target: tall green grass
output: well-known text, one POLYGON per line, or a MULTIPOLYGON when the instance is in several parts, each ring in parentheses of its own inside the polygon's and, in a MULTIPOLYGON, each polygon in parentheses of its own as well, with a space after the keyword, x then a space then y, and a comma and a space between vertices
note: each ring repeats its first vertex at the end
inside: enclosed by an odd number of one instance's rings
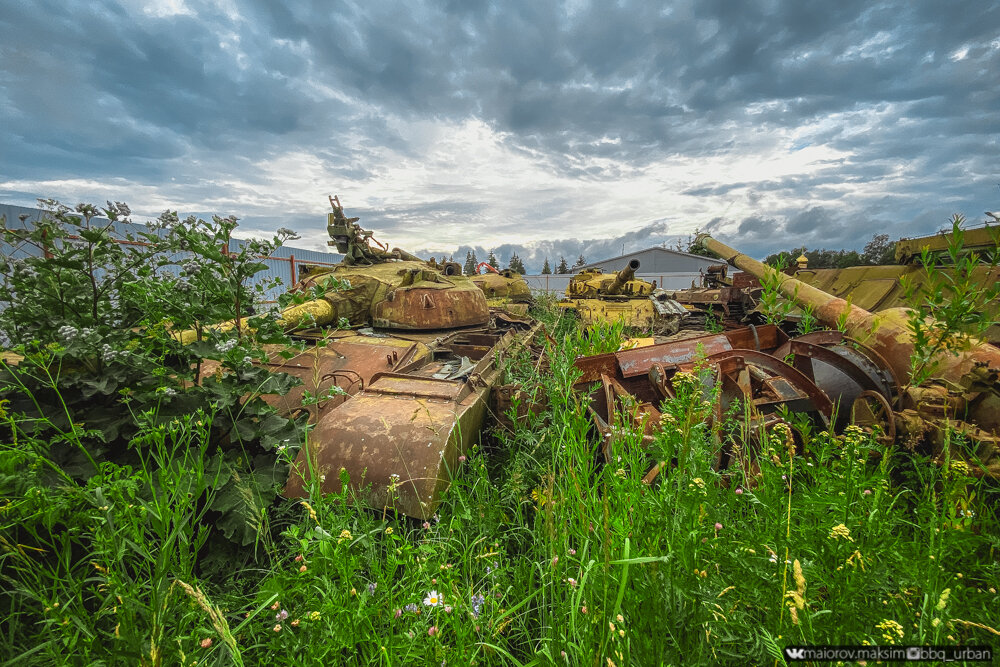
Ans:
POLYGON ((0 463, 5 498, 0 503, 0 664, 270 665, 277 664, 468 665, 516 664, 599 665, 782 664, 780 647, 793 643, 996 644, 1000 613, 996 484, 974 478, 963 465, 934 466, 926 459, 882 446, 855 429, 839 437, 801 424, 796 436, 779 430, 766 437, 756 455, 761 474, 747 479, 740 467, 714 471, 715 447, 704 425, 705 407, 696 377, 680 378, 678 399, 664 406, 663 427, 651 445, 629 429, 617 431, 605 466, 581 396, 571 393, 576 355, 616 349, 626 332, 616 326, 587 334, 549 308, 543 312, 551 338, 543 338, 548 364, 520 356, 505 373, 546 398, 547 409, 508 430, 496 427, 461 462, 437 517, 424 523, 359 506, 346 489, 274 506, 259 526, 260 538, 241 561, 216 569, 201 539, 215 476, 195 454, 210 414, 143 429, 139 435, 161 462, 130 467, 103 464, 85 488, 61 479, 44 443, 31 442, 10 414, 0 463), (668 461, 653 484, 641 481, 652 462, 668 461))

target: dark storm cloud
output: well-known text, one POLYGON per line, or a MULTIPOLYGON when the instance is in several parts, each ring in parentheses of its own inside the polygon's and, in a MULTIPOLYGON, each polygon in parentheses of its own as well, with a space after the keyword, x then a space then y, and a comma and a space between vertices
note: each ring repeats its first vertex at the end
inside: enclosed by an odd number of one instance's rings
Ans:
MULTIPOLYGON (((221 3, 192 1, 177 15, 148 14, 136 3, 45 1, 7 4, 0 18, 0 180, 122 179, 155 189, 172 177, 211 202, 213 189, 233 180, 266 191, 268 178, 261 165, 290 151, 314 156, 329 177, 357 184, 381 174, 386 154, 422 160, 421 145, 389 119, 458 123, 477 118, 502 135, 507 148, 541 166, 554 177, 594 183, 620 179, 679 160, 704 160, 762 152, 821 147, 842 154, 819 170, 684 183, 676 192, 712 212, 708 225, 762 251, 782 245, 793 235, 818 245, 860 247, 876 228, 923 234, 956 209, 972 214, 996 206, 1000 94, 994 78, 1000 69, 1000 5, 994 2, 807 2, 795 0, 588 3, 476 2, 283 3, 266 0, 233 4, 235 15, 221 3), (759 212, 726 217, 724 210, 737 199, 759 212), (882 197, 859 194, 866 185, 886 182, 882 197)), ((373 228, 424 229, 465 219, 514 236, 529 222, 539 225, 573 200, 562 190, 497 220, 471 189, 465 196, 443 187, 428 204, 411 207, 398 203, 361 212, 373 228)), ((526 253, 603 253, 595 241, 567 241, 562 247, 523 246, 526 253)), ((277 196, 274 226, 306 212, 282 210, 277 196)), ((663 230, 640 237, 646 243, 670 234, 663 230)))

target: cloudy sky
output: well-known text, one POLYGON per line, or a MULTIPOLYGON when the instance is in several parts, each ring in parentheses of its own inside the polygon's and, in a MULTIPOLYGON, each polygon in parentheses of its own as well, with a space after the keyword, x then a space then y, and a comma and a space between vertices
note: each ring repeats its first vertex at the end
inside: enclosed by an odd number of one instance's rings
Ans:
POLYGON ((304 247, 323 248, 328 194, 338 194, 349 212, 391 245, 436 252, 466 247, 518 249, 531 268, 545 255, 617 252, 675 240, 700 227, 755 255, 794 245, 859 248, 877 231, 894 237, 937 231, 954 212, 978 222, 1000 206, 1000 5, 993 0, 877 2, 788 0, 655 2, 421 0, 342 2, 257 0, 37 0, 4 2, 0 23, 0 202, 33 205, 35 197, 55 197, 65 202, 123 200, 142 218, 171 207, 183 215, 236 214, 247 233, 292 226, 304 247))

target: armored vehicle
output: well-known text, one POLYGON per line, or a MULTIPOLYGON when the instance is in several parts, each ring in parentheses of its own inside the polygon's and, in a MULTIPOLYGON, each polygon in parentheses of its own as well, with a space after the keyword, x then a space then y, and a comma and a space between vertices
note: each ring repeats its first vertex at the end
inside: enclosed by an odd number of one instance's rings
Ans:
POLYGON ((338 199, 332 197, 328 228, 331 242, 345 256, 341 265, 311 273, 293 287, 303 302, 284 309, 278 319, 292 336, 310 344, 306 351, 286 360, 275 350, 267 367, 299 377, 304 383, 284 396, 268 398, 284 415, 306 411, 314 426, 293 464, 283 493, 289 497, 305 497, 310 484, 317 481, 324 492, 340 491, 342 473, 348 473, 352 490, 373 506, 393 508, 412 517, 425 519, 433 515, 464 451, 477 439, 486 414, 489 395, 500 374, 499 364, 510 349, 527 341, 536 324, 490 311, 484 293, 452 263, 437 268, 400 249, 389 250, 357 225, 357 218, 347 218, 338 199))
POLYGON ((635 277, 635 271, 640 267, 640 261, 633 259, 617 273, 605 273, 600 269, 588 269, 580 272, 571 278, 566 290, 566 298, 558 303, 559 307, 577 314, 585 327, 598 322, 622 322, 626 326, 662 333, 673 333, 678 330, 680 319, 686 315, 685 308, 665 297, 658 298, 654 297, 655 284, 635 277))
MULTIPOLYGON (((948 237, 942 233, 933 235, 899 240, 895 247, 895 265, 869 266, 857 266, 839 269, 809 269, 803 256, 799 258, 799 267, 794 273, 795 278, 837 297, 849 300, 855 305, 872 312, 907 306, 906 288, 906 283, 921 284, 927 280, 927 273, 921 262, 922 251, 926 248, 931 259, 941 265, 938 270, 950 275, 954 272, 948 265, 948 237)), ((1000 227, 987 226, 963 231, 963 248, 965 252, 976 251, 982 259, 996 251, 1000 227)), ((1000 269, 984 263, 973 271, 972 280, 979 285, 991 285, 1000 281, 1000 269)), ((985 334, 986 340, 995 345, 1000 344, 1000 326, 994 324, 985 334)), ((994 315, 1000 314, 1000 305, 993 310, 994 315)))
MULTIPOLYGON (((865 373, 853 371, 853 379, 867 390, 841 409, 850 409, 852 420, 862 425, 876 426, 891 438, 899 437, 911 448, 924 444, 938 461, 964 458, 949 434, 957 431, 974 447, 978 460, 969 466, 973 475, 1000 476, 1000 350, 984 341, 969 338, 962 349, 940 351, 935 357, 934 371, 931 379, 915 386, 911 377, 911 359, 918 344, 909 325, 909 311, 905 308, 887 308, 875 313, 790 276, 779 274, 773 269, 702 233, 696 240, 704 248, 733 265, 761 279, 772 278, 783 296, 801 306, 811 308, 819 322, 829 327, 837 327, 842 331, 814 332, 812 338, 849 335, 855 348, 862 349, 885 370, 865 379, 865 373), (897 391, 890 401, 878 392, 877 375, 897 391)), ((789 348, 796 364, 806 367, 820 357, 809 353, 808 345, 789 348)))
POLYGON ((524 280, 521 275, 510 269, 497 270, 485 261, 476 266, 477 271, 486 271, 482 273, 477 273, 470 277, 472 282, 483 291, 491 308, 501 308, 509 312, 519 314, 526 314, 532 301, 531 293, 528 285, 524 280))

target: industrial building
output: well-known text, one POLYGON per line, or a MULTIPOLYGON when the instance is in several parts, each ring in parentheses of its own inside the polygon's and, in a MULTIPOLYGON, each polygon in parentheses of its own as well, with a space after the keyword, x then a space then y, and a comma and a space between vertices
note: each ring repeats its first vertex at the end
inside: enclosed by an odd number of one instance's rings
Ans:
POLYGON ((710 266, 720 264, 719 260, 657 246, 590 263, 574 269, 571 274, 529 275, 524 277, 532 290, 564 293, 572 275, 586 269, 597 268, 609 273, 622 269, 632 260, 638 260, 640 264, 635 276, 651 282, 656 281, 656 286, 668 289, 682 289, 690 287, 692 283, 700 284, 701 278, 710 266))

